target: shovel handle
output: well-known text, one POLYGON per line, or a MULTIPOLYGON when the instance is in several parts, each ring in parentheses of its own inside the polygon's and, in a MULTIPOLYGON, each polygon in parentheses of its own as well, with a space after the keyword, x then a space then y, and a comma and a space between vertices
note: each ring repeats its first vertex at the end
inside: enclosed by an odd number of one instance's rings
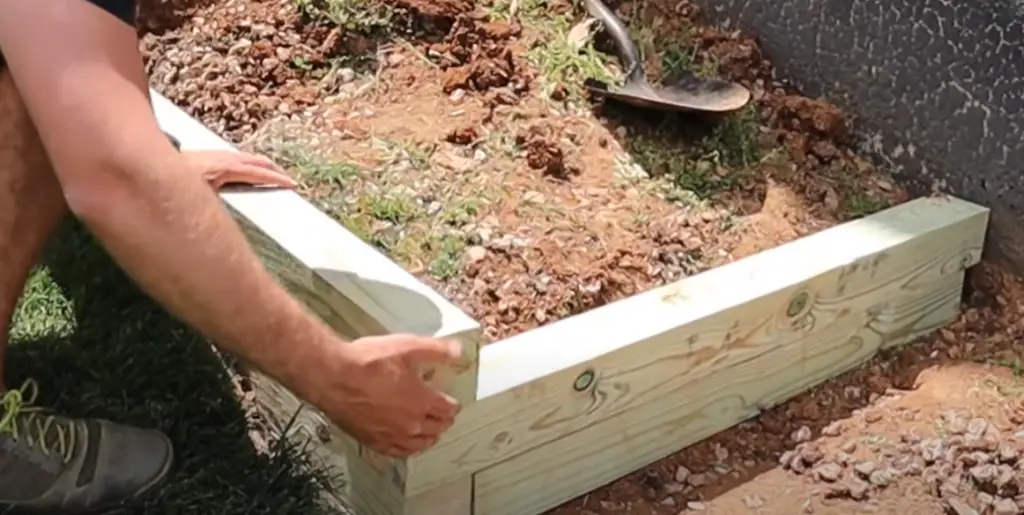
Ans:
POLYGON ((627 76, 627 81, 636 78, 642 78, 643 72, 639 50, 631 38, 627 27, 609 7, 600 0, 584 0, 585 7, 589 14, 601 22, 613 40, 618 51, 620 60, 625 68, 627 76))

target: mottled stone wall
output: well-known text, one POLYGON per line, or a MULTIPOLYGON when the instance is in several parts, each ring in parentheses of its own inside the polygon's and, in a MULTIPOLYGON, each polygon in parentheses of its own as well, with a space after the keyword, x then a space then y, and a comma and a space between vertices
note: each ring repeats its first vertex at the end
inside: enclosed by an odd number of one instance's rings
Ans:
POLYGON ((828 98, 858 117, 864 146, 892 166, 917 195, 936 188, 993 208, 988 256, 1008 260, 1018 272, 1024 273, 1024 12, 1023 0, 697 0, 713 21, 742 27, 758 37, 782 76, 808 94, 828 98))

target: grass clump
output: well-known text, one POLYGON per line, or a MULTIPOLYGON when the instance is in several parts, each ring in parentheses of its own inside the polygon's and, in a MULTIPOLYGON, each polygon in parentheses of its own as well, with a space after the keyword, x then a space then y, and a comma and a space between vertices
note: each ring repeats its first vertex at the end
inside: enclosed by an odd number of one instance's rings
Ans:
POLYGON ((586 79, 594 79, 607 83, 613 82, 615 78, 608 65, 608 57, 594 48, 593 44, 588 41, 582 45, 569 39, 569 33, 572 28, 571 19, 565 16, 556 16, 547 20, 543 28, 548 40, 531 48, 526 55, 527 60, 540 71, 544 79, 543 86, 545 95, 551 97, 558 88, 564 88, 570 100, 581 101, 584 97, 582 86, 586 79))
MULTIPOLYGON (((702 200, 717 193, 738 186, 762 160, 766 154, 758 141, 760 120, 756 106, 749 104, 741 110, 718 117, 710 124, 694 116, 671 114, 665 117, 660 124, 640 131, 625 144, 634 161, 651 176, 670 183, 670 197, 676 200, 702 200)), ((656 58, 662 81, 669 82, 680 75, 689 74, 706 77, 718 77, 719 63, 712 58, 700 58, 693 43, 691 34, 684 29, 667 39, 649 28, 635 26, 630 29, 642 53, 656 58)))
POLYGON ((594 46, 589 32, 582 31, 578 28, 574 31, 575 13, 554 14, 547 0, 497 0, 488 7, 490 16, 494 20, 516 20, 529 27, 536 35, 536 42, 526 53, 525 58, 541 73, 543 94, 547 97, 553 96, 556 91, 564 91, 568 100, 579 103, 584 99, 583 82, 588 78, 608 82, 614 81, 615 77, 609 65, 614 58, 599 52, 594 46))
POLYGON ((281 146, 272 151, 279 161, 294 170, 300 181, 302 194, 364 241, 376 247, 397 263, 415 273, 425 273, 439 280, 450 280, 461 272, 464 251, 468 245, 468 236, 462 229, 475 220, 486 200, 482 198, 463 198, 457 185, 448 184, 448 179, 435 177, 431 160, 434 150, 405 141, 377 140, 374 145, 379 159, 373 166, 362 166, 328 157, 294 145, 281 146))
POLYGON ((852 192, 846 196, 843 208, 843 212, 850 218, 861 218, 881 211, 889 207, 887 201, 875 197, 866 192, 852 192))
POLYGON ((627 147, 635 162, 639 165, 652 177, 665 180, 674 188, 704 198, 739 185, 760 162, 764 154, 757 140, 758 121, 756 108, 749 106, 721 120, 710 129, 690 127, 680 128, 677 117, 671 117, 660 127, 638 135, 629 141, 627 147))
POLYGON ((335 91, 338 86, 336 73, 343 69, 349 69, 362 73, 372 72, 375 67, 379 65, 377 47, 396 39, 410 30, 411 19, 404 10, 397 8, 385 0, 294 0, 308 24, 340 29, 344 49, 327 58, 325 63, 317 65, 298 58, 294 59, 291 65, 322 81, 320 87, 335 91))
POLYGON ((396 21, 396 12, 394 8, 383 0, 296 0, 297 4, 304 13, 314 19, 322 19, 327 20, 343 29, 366 35, 372 35, 387 31, 396 21))

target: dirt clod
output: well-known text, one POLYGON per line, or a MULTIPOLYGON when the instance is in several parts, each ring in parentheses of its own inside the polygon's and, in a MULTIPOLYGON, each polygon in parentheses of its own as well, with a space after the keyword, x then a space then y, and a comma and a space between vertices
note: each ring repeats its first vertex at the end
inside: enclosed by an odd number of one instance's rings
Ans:
POLYGON ((811 439, 812 435, 810 428, 806 426, 801 426, 797 431, 792 434, 792 440, 796 443, 801 443, 809 441, 811 439))
POLYGON ((1000 462, 1007 464, 1014 464, 1019 460, 1020 451, 1013 445, 1004 442, 999 447, 998 453, 1000 462))
POLYGON ((853 479, 848 486, 850 498, 858 501, 867 499, 870 493, 871 486, 867 483, 858 479, 853 479))
POLYGON ((967 435, 976 439, 982 438, 989 426, 987 421, 981 418, 974 418, 968 423, 966 431, 967 435))
POLYGON ((854 470, 861 476, 865 478, 869 477, 875 471, 876 467, 875 463, 871 461, 863 461, 854 465, 854 470))
POLYGON ((819 136, 831 138, 845 138, 848 134, 848 121, 845 115, 833 105, 819 100, 796 96, 785 96, 779 100, 777 105, 778 115, 784 117, 788 120, 784 125, 789 129, 796 131, 808 131, 819 136))
POLYGON ((810 467, 815 465, 823 459, 824 459, 824 455, 820 448, 814 445, 803 445, 798 449, 800 459, 804 465, 810 467))
POLYGON ((475 141, 480 137, 475 126, 464 126, 463 127, 459 127, 451 131, 446 135, 445 140, 452 143, 462 145, 467 145, 475 141))
POLYGON ((997 500, 992 504, 994 515, 1017 515, 1022 512, 1015 500, 1003 498, 997 500))
POLYGON ((815 467, 814 474, 817 479, 827 482, 834 482, 838 480, 842 473, 842 467, 834 462, 826 462, 815 467))
POLYGON ((880 487, 884 487, 888 486, 897 478, 898 474, 892 469, 885 469, 883 470, 876 470, 869 475, 869 482, 873 485, 880 487))
POLYGON ((674 474, 674 478, 676 482, 681 483, 686 483, 688 479, 692 473, 687 468, 683 466, 678 466, 674 474))
POLYGON ((955 498, 950 498, 945 501, 946 506, 946 510, 949 515, 980 515, 980 513, 961 499, 955 498))

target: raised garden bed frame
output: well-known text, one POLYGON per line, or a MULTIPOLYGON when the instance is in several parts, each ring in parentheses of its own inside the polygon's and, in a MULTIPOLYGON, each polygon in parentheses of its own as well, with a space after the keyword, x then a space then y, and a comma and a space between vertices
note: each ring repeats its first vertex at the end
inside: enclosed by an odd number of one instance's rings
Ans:
MULTIPOLYGON (((958 314, 966 270, 980 261, 989 215, 987 208, 947 196, 922 198, 679 281, 480 348, 480 324, 296 194, 288 191, 223 192, 222 198, 278 281, 347 339, 392 332, 410 332, 460 340, 466 363, 435 374, 442 387, 464 404, 457 422, 433 449, 407 460, 387 460, 362 447, 270 378, 252 373, 258 400, 284 435, 309 442, 321 463, 346 473, 344 503, 359 515, 525 515, 541 513, 747 419, 865 361, 881 349, 901 345, 953 321, 958 314)), ((229 144, 154 91, 153 104, 159 123, 187 149, 234 149, 229 144)), ((325 498, 342 505, 334 493, 325 498)))

